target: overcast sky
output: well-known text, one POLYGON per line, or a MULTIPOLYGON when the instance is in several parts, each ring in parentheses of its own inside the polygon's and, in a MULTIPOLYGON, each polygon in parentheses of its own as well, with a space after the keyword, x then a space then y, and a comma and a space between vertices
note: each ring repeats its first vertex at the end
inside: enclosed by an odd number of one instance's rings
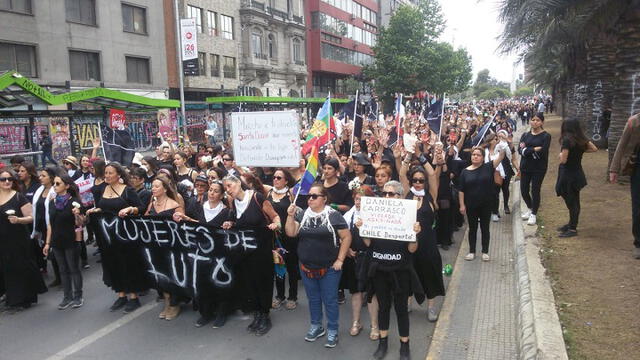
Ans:
MULTIPOLYGON (((503 26, 498 20, 498 10, 500 1, 494 0, 439 0, 447 23, 445 31, 440 39, 454 44, 455 48, 464 46, 472 57, 473 71, 474 82, 477 72, 485 68, 489 69, 491 76, 501 81, 511 82, 513 67, 513 62, 518 58, 514 55, 508 56, 501 56, 497 50, 499 42, 496 38, 502 33, 503 26)), ((523 73, 523 66, 519 63, 516 74, 523 73)))

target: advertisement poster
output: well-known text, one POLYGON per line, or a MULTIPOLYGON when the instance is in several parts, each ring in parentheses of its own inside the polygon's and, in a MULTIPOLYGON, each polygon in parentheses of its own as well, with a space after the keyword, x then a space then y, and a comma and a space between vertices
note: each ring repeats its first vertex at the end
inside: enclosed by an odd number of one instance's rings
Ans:
POLYGON ((51 117, 48 118, 50 122, 49 131, 52 141, 52 153, 53 157, 57 162, 71 155, 69 121, 68 117, 51 117))
POLYGON ((189 76, 198 76, 199 74, 198 58, 197 39, 196 19, 180 19, 181 36, 183 71, 184 75, 189 76))
POLYGON ((0 153, 4 154, 22 152, 27 150, 27 145, 26 132, 29 126, 13 125, 0 125, 0 153))
POLYGON ((169 111, 169 109, 163 109, 158 111, 157 116, 158 129, 159 131, 167 142, 177 143, 176 129, 177 124, 175 111, 169 111))

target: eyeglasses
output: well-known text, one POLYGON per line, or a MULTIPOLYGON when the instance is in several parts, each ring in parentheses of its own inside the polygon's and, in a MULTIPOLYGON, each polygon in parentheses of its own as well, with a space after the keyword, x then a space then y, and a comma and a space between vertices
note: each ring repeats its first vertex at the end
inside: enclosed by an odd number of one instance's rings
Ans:
POLYGON ((383 197, 393 197, 399 195, 401 195, 395 192, 382 192, 383 197))
POLYGON ((412 183, 416 183, 421 184, 425 183, 425 179, 419 178, 415 178, 411 180, 412 183))
POLYGON ((281 176, 273 176, 273 179, 276 180, 281 180, 284 178, 281 176))
POLYGON ((324 195, 320 194, 309 194, 309 199, 311 199, 315 200, 320 197, 324 197, 324 195))
POLYGON ((11 177, 2 177, 1 179, 0 177, 0 182, 8 182, 13 181, 13 178, 11 177))

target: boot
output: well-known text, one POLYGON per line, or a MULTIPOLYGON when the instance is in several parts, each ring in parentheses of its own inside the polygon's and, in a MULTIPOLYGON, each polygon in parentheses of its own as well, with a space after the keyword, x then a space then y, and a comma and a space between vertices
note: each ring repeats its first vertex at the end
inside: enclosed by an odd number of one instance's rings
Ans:
POLYGON ((256 330, 262 316, 262 314, 256 311, 255 313, 254 311, 254 318, 250 325, 248 325, 247 330, 248 331, 254 333, 255 333, 256 330))
POLYGON ((405 342, 400 341, 400 355, 399 359, 402 360, 410 360, 410 354, 409 341, 405 342))
POLYGON ((164 300, 163 310, 160 312, 159 317, 161 319, 166 319, 166 314, 169 308, 170 303, 169 296, 168 294, 164 294, 163 302, 164 300))
POLYGON ((256 336, 260 336, 264 335, 268 333, 272 327, 272 324, 269 315, 269 313, 264 313, 266 314, 261 314, 261 318, 256 327, 256 328, 255 332, 256 336))
POLYGON ((388 348, 388 338, 386 337, 382 338, 382 336, 379 340, 378 349, 374 352, 373 357, 376 360, 380 360, 384 358, 386 356, 388 348))

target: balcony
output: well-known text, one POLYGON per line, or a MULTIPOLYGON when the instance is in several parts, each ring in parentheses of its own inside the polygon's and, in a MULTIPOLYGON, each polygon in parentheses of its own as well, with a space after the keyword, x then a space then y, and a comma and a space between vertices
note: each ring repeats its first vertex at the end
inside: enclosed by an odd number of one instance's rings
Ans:
POLYGON ((265 54, 258 53, 254 53, 254 57, 258 59, 267 60, 267 55, 265 54))

